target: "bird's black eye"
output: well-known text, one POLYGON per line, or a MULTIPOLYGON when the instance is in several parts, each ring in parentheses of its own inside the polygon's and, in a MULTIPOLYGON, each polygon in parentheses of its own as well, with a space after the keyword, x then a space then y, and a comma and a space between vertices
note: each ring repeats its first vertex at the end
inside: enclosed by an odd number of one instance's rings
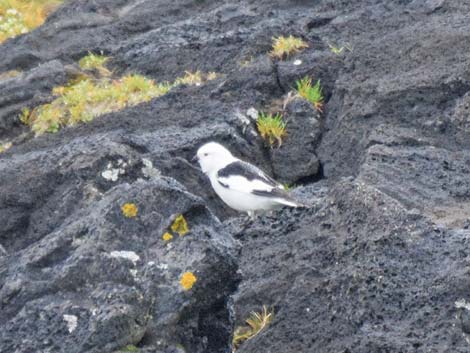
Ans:
POLYGON ((205 153, 204 156, 208 156, 208 153, 205 153))

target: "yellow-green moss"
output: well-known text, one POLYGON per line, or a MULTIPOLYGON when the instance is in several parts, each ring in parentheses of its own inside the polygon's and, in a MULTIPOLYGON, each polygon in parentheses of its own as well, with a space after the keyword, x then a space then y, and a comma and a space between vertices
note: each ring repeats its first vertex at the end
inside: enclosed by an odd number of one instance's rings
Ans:
POLYGON ((324 97, 323 97, 321 85, 319 79, 312 87, 312 80, 308 77, 304 77, 304 78, 296 81, 296 89, 299 95, 311 103, 318 111, 322 112, 323 108, 324 97))
POLYGON ((121 351, 118 352, 132 353, 140 351, 138 350, 140 349, 133 345, 127 345, 127 346, 119 350, 121 351))
POLYGON ((262 138, 268 142, 272 146, 277 142, 279 147, 282 143, 283 139, 286 135, 286 122, 283 121, 282 115, 278 113, 274 115, 272 114, 267 114, 260 112, 257 121, 257 128, 262 138))
POLYGON ((245 326, 241 326, 237 327, 234 333, 232 342, 233 350, 235 350, 244 342, 251 339, 257 335, 265 328, 270 324, 273 318, 273 312, 268 310, 266 306, 263 306, 262 312, 251 312, 249 318, 244 321, 248 324, 245 326))
POLYGON ((194 73, 186 72, 184 76, 176 79, 174 83, 165 82, 157 83, 150 79, 138 74, 131 74, 118 78, 111 78, 111 72, 104 66, 109 58, 94 54, 90 54, 80 60, 79 64, 83 70, 97 70, 99 78, 93 78, 86 75, 79 76, 64 86, 55 87, 52 92, 55 98, 51 103, 45 104, 32 109, 25 108, 20 116, 20 120, 27 125, 38 135, 48 132, 53 133, 59 131, 62 127, 75 125, 84 122, 88 122, 101 115, 139 104, 161 96, 165 94, 174 87, 181 84, 198 85, 210 79, 214 79, 218 75, 213 72, 205 75, 198 71, 194 73))
POLYGON ((183 215, 178 215, 171 226, 171 230, 175 233, 177 233, 181 236, 183 236, 189 232, 189 228, 186 220, 183 215))
POLYGON ((301 39, 291 35, 287 37, 281 36, 273 39, 272 49, 269 55, 275 58, 282 59, 286 57, 301 51, 309 46, 308 44, 301 39))
POLYGON ((48 14, 52 12, 56 7, 62 3, 62 0, 0 0, 0 43, 9 38, 26 33, 43 24, 48 14))
POLYGON ((50 103, 42 105, 30 111, 26 109, 21 115, 20 120, 31 127, 37 136, 47 132, 56 132, 62 127, 75 125, 80 122, 88 122, 101 115, 115 111, 144 102, 167 93, 170 88, 165 84, 157 84, 153 81, 140 75, 135 74, 125 76, 118 80, 103 79, 99 80, 85 79, 69 85, 54 88, 53 93, 57 98, 50 103))
POLYGON ((21 72, 16 70, 12 70, 8 71, 5 72, 1 73, 0 74, 0 80, 3 80, 16 77, 17 76, 20 74, 21 74, 21 72))

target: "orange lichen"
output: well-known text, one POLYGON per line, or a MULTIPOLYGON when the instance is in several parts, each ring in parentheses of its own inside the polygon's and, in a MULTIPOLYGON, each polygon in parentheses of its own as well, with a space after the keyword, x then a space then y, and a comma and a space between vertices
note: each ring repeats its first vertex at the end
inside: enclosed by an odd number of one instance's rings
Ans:
POLYGON ((197 277, 191 272, 186 272, 181 276, 180 283, 182 287, 185 291, 190 290, 196 282, 197 281, 197 277))
POLYGON ((125 203, 121 208, 123 215, 128 218, 133 218, 137 216, 138 210, 137 206, 133 203, 125 203))
POLYGON ((163 234, 162 239, 166 242, 171 241, 173 239, 173 235, 168 232, 167 232, 163 234))
POLYGON ((171 230, 175 233, 178 233, 180 237, 181 236, 184 236, 189 230, 188 225, 183 215, 179 214, 181 215, 178 215, 171 226, 171 230))

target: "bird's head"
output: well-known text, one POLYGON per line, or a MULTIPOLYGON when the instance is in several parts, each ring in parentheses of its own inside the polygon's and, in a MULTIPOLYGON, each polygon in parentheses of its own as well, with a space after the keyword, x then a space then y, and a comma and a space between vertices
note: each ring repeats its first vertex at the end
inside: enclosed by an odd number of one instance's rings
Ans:
POLYGON ((210 142, 205 144, 199 148, 196 155, 193 159, 198 161, 200 166, 202 170, 205 174, 209 174, 214 171, 216 171, 224 167, 235 159, 231 153, 223 146, 214 142, 210 142))

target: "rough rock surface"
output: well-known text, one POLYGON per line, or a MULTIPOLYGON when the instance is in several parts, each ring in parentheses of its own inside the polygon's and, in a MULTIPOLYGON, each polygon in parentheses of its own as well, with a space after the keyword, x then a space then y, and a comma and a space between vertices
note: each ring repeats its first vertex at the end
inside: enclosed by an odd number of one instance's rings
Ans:
POLYGON ((0 143, 13 141, 13 147, 0 154, 0 352, 115 352, 133 344, 142 352, 231 352, 231 334, 253 312, 265 305, 274 310, 274 320, 263 332, 240 346, 238 352, 461 353, 470 352, 470 222, 470 6, 466 0, 259 1, 167 0, 69 0, 35 31, 0 44, 0 71, 21 70, 20 76, 0 80, 0 143), (34 138, 18 120, 20 109, 51 101, 51 87, 64 84, 74 74, 70 68, 90 50, 112 56, 110 67, 115 73, 140 72, 158 81, 173 80, 188 70, 220 73, 219 78, 200 86, 181 86, 158 99, 95 119, 90 123, 34 138), (292 191, 311 208, 279 211, 251 222, 223 205, 209 187, 208 181, 190 160, 199 146, 210 139, 223 143, 236 155, 256 164, 279 179, 299 186, 292 191), (284 100, 297 79, 307 75, 321 80, 325 96, 324 114, 317 114, 307 103, 296 100, 287 104, 288 135, 281 149, 267 149, 249 115, 250 109, 268 111, 284 100), (281 62, 268 57, 272 36, 297 35, 309 43, 309 48, 281 62), (162 238, 180 213, 187 219, 189 232, 166 243, 162 238), (184 272, 191 272, 198 278, 191 289, 182 288, 180 280, 184 272), (138 207, 137 217, 125 218, 120 207, 130 202, 138 207), (344 47, 337 55, 329 46, 344 47))

